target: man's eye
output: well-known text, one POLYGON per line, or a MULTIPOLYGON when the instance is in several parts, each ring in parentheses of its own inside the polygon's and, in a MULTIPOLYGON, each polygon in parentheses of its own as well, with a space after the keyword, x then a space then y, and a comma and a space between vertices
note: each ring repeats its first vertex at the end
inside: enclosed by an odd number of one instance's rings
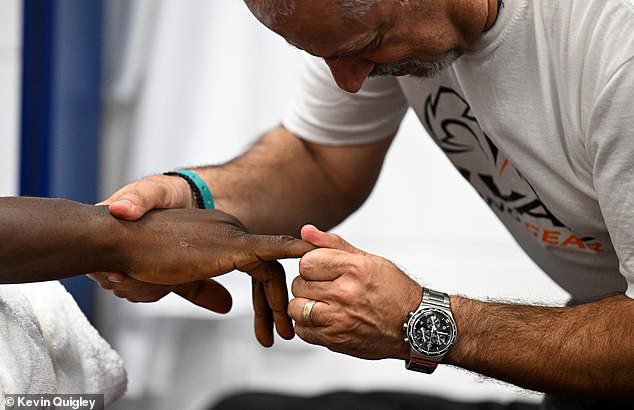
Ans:
POLYGON ((383 41, 384 35, 384 34, 382 31, 367 48, 367 50, 374 50, 380 47, 383 41))

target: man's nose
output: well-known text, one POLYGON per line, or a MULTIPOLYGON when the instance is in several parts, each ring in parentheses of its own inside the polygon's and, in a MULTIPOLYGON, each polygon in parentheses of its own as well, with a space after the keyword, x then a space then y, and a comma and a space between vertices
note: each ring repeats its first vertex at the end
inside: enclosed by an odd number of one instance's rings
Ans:
POLYGON ((335 59, 325 60, 326 64, 328 65, 337 84, 340 88, 348 92, 355 93, 360 89, 365 80, 375 67, 375 64, 367 60, 356 57, 341 57, 343 58, 335 59))

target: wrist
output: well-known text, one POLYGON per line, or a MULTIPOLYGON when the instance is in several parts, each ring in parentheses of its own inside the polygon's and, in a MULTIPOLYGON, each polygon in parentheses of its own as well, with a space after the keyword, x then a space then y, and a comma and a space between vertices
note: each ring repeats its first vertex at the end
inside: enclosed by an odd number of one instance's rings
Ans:
POLYGON ((77 239, 82 242, 82 246, 89 245, 86 253, 95 264, 88 270, 93 272, 98 271, 108 271, 127 272, 129 264, 129 249, 131 249, 129 242, 131 236, 126 233, 124 225, 135 223, 125 221, 112 216, 109 211, 107 205, 101 206, 93 206, 85 205, 92 210, 91 216, 84 225, 87 229, 84 230, 84 234, 77 239))
POLYGON ((181 178, 172 178, 175 185, 177 185, 176 189, 179 193, 179 197, 182 198, 182 203, 184 204, 183 208, 187 208, 189 209, 197 207, 196 200, 194 194, 190 188, 188 182, 181 178))
POLYGON ((406 309, 401 316, 402 319, 399 325, 399 333, 400 337, 397 346, 399 346, 398 352, 396 358, 408 361, 411 353, 411 348, 409 344, 405 339, 404 326, 408 320, 410 312, 415 312, 421 303, 422 297, 423 287, 413 280, 411 280, 404 299, 405 301, 404 305, 406 309))
POLYGON ((444 362, 445 357, 455 344, 457 333, 457 327, 452 312, 451 299, 448 294, 424 287, 421 302, 418 308, 408 316, 408 320, 403 327, 410 347, 410 358, 404 362, 406 369, 429 374, 433 373, 439 364, 444 362))
POLYGON ((191 202, 193 202, 192 206, 199 209, 214 209, 215 207, 214 200, 208 185, 206 181, 196 172, 185 169, 182 169, 163 173, 164 176, 176 177, 186 182, 189 188, 191 202))
POLYGON ((454 345, 445 357, 445 363, 455 365, 459 365, 467 360, 468 355, 470 351, 474 351, 474 347, 470 347, 473 343, 473 339, 470 335, 469 317, 473 317, 474 311, 477 307, 473 300, 460 296, 454 295, 450 296, 452 311, 456 324, 457 330, 457 338, 454 345))

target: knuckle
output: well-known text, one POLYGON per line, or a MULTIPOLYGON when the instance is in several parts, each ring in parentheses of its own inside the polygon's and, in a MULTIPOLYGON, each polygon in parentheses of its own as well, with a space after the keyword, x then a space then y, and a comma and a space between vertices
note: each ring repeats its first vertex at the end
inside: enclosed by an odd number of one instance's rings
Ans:
POLYGON ((287 309, 287 313, 290 318, 297 322, 301 322, 303 305, 300 300, 296 299, 292 299, 289 303, 287 309))
POLYGON ((337 325, 346 327, 348 320, 348 316, 341 312, 334 312, 329 318, 327 325, 331 326, 337 324, 337 325))
POLYGON ((345 305, 355 305, 360 298, 360 293, 358 287, 351 284, 344 284, 333 288, 332 293, 333 297, 340 302, 345 305))
POLYGON ((365 264, 363 259, 361 258, 351 258, 348 262, 347 269, 349 273, 355 276, 362 276, 365 270, 365 264))
POLYGON ((293 280, 291 284, 291 292, 296 298, 301 291, 301 290, 303 283, 302 284, 303 280, 300 276, 296 276, 293 280))
POLYGON ((351 258, 350 259, 345 268, 346 273, 360 279, 363 279, 368 276, 369 268, 369 261, 365 257, 361 256, 356 256, 351 258))
POLYGON ((329 260, 328 254, 332 250, 323 248, 320 248, 310 251, 300 258, 299 267, 300 273, 309 273, 313 271, 325 260, 329 260))
POLYGON ((312 267, 312 263, 310 253, 309 253, 305 255, 300 259, 298 267, 300 275, 301 273, 306 274, 310 272, 312 267))
POLYGON ((297 239, 292 236, 288 235, 274 235, 270 238, 275 242, 277 242, 281 244, 286 244, 295 242, 296 240, 297 239))

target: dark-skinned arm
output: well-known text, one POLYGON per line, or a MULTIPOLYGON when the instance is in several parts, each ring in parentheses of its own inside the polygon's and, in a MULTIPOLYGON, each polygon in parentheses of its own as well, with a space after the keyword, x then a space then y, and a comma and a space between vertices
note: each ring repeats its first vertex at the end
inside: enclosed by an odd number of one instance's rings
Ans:
POLYGON ((0 198, 0 283, 19 283, 60 279, 77 275, 96 270, 108 268, 125 269, 125 263, 121 247, 122 228, 109 214, 107 208, 90 206, 67 200, 17 197, 0 198))
MULTIPOLYGON (((124 221, 112 217, 105 206, 96 207, 62 199, 28 198, 0 198, 0 283, 18 283, 59 279, 97 270, 108 270, 124 272, 134 278, 147 283, 169 285, 160 287, 164 294, 173 291, 196 304, 215 311, 228 311, 231 305, 230 295, 221 285, 207 278, 220 275, 236 269, 246 271, 269 288, 269 299, 278 310, 285 306, 287 296, 282 268, 277 259, 288 257, 299 257, 313 248, 306 243, 288 236, 269 236, 249 234, 237 218, 217 210, 157 210, 134 222, 124 221)), ((286 321, 284 327, 289 338, 292 334, 291 323, 286 321)))

